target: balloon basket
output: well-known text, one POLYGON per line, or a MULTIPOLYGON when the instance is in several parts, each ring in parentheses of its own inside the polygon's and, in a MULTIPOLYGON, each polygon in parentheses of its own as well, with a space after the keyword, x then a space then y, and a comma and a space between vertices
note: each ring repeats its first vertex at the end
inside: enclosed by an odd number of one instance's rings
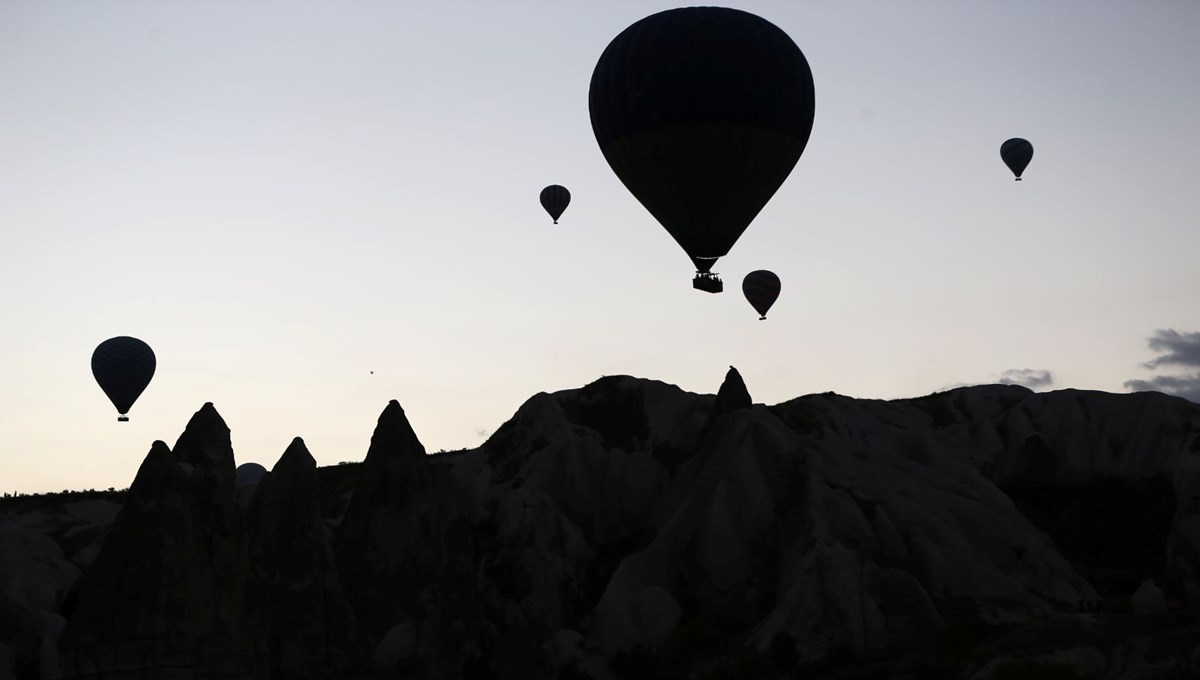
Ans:
POLYGON ((127 416, 118 416, 117 421, 120 422, 127 422, 129 421, 129 417, 127 416))
POLYGON ((720 278, 713 274, 697 274, 693 281, 693 288, 701 291, 713 293, 719 293, 723 291, 723 283, 720 278))

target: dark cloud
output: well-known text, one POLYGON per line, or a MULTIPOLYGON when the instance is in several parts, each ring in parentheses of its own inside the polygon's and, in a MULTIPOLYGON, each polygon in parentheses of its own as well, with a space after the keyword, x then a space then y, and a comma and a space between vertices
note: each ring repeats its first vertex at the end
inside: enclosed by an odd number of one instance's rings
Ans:
POLYGON ((1128 389, 1135 392, 1146 391, 1156 391, 1184 398, 1194 402, 1200 403, 1200 373, 1190 375, 1176 376, 1156 376, 1148 380, 1128 380, 1123 385, 1128 389))
POLYGON ((1149 348, 1162 355, 1142 365, 1151 369, 1166 365, 1172 365, 1190 367, 1200 367, 1200 332, 1181 332, 1171 329, 1158 329, 1148 341, 1149 348))
MULTIPOLYGON (((1161 355, 1141 365, 1152 370, 1164 366, 1179 366, 1189 368, 1200 368, 1200 332, 1182 332, 1171 329, 1157 329, 1148 341, 1148 347, 1161 355)), ((1180 375, 1162 375, 1154 376, 1147 380, 1139 379, 1132 379, 1125 382, 1123 386, 1132 391, 1156 391, 1181 397, 1200 404, 1200 372, 1180 375)))
POLYGON ((999 384, 1018 385, 1033 389, 1048 388, 1054 384, 1055 379, 1051 371, 1042 369, 1010 369, 1003 372, 999 380, 999 384))

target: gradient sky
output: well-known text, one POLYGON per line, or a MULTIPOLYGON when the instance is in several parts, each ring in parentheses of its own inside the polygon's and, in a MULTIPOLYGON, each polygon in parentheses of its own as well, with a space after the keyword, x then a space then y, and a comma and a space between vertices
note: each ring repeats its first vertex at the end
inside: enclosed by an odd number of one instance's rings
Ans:
POLYGON ((1054 387, 1126 391, 1125 381, 1155 376, 1148 339, 1161 329, 1200 330, 1197 208, 1200 203, 1200 4, 1192 1, 1018 0, 1000 3, 781 0, 736 3, 786 30, 805 53, 814 74, 817 114, 808 148, 784 185, 716 270, 727 280, 723 295, 693 291, 689 259, 611 172, 594 140, 586 104, 591 71, 607 43, 628 25, 675 2, 287 2, 4 0, 0 4, 0 457, 0 492, 128 486, 154 438, 173 443, 194 411, 211 400, 229 424, 238 461, 273 465, 293 436, 302 436, 321 465, 362 458, 386 400, 397 398, 429 451, 477 446, 530 396, 620 373, 659 379, 695 392, 714 393, 729 364, 738 367, 756 401, 771 403, 822 390, 875 399, 916 396, 954 385, 993 382, 1012 369, 1050 370, 1054 387), (158 354, 158 373, 123 424, 90 374, 94 346, 116 334, 140 337, 158 354), (781 275, 783 295, 762 323, 739 292, 743 274, 764 267, 781 275), (1018 184, 997 155, 1001 141, 1028 138, 1037 152, 1018 184), (567 185, 573 201, 556 227, 537 202, 542 186, 567 185))

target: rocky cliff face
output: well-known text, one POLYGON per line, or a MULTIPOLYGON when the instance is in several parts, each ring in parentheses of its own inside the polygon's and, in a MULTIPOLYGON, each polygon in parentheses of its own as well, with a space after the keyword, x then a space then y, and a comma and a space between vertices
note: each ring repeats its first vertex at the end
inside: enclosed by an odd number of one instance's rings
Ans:
MULTIPOLYGON (((66 678, 245 677, 569 677, 1009 677, 1072 672, 1087 677, 1141 677, 1185 668, 1200 631, 1198 480, 1200 406, 1158 394, 1115 395, 1068 390, 1039 395, 1017 386, 983 386, 888 402, 815 394, 770 407, 757 405, 733 368, 716 396, 691 394, 662 383, 615 375, 577 389, 533 396, 479 449, 429 457, 396 401, 384 408, 363 464, 319 469, 299 438, 260 482, 243 514, 236 499, 228 430, 210 405, 199 411, 173 450, 156 441, 113 524, 83 575, 49 545, 20 551, 48 555, 41 573, 23 569, 24 596, 9 585, 0 604, 13 614, 0 629, 0 666, 30 677, 52 677, 60 660, 66 678)), ((31 533, 38 524, 25 515, 5 517, 2 526, 31 533)))

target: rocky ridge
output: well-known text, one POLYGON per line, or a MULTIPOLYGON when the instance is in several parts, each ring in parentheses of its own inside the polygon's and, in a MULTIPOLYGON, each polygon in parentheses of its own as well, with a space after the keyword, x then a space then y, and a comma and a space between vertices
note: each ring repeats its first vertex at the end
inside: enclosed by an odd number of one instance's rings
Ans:
POLYGON ((773 406, 755 405, 737 370, 731 369, 717 395, 695 395, 655 381, 613 375, 577 389, 533 396, 479 449, 428 456, 397 401, 384 408, 363 464, 319 469, 299 437, 257 485, 236 485, 228 429, 210 403, 196 413, 173 449, 155 441, 117 515, 72 562, 29 515, 0 517, 10 549, 0 564, 0 608, 10 612, 0 630, 0 676, 81 678, 588 677, 995 677, 1055 669, 1088 677, 1149 677, 1186 667, 1199 631, 1200 507, 1197 502, 1200 405, 1154 393, 1122 395, 1071 390, 1039 394, 1017 386, 978 386, 907 400, 859 400, 832 394, 811 395, 773 406))

